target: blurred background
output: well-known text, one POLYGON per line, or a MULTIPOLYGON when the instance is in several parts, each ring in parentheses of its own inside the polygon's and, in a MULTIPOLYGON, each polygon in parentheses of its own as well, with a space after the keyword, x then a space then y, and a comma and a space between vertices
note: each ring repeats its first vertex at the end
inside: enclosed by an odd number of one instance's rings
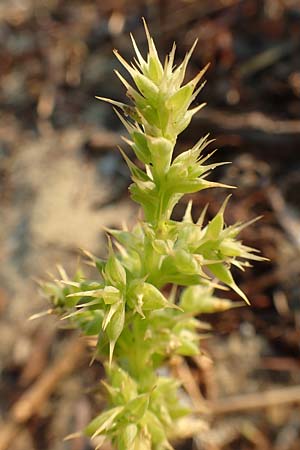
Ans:
MULTIPOLYGON (((36 279, 45 278, 48 270, 57 276, 56 263, 61 262, 70 274, 75 270, 80 247, 102 256, 107 252, 102 226, 119 227, 122 221, 133 224, 138 209, 128 197, 129 173, 116 148, 124 131, 109 106, 96 100, 95 94, 125 101, 125 92, 112 71, 120 66, 111 53, 115 47, 129 60, 133 55, 129 35, 130 31, 144 50, 145 38, 140 17, 145 17, 162 56, 176 40, 178 61, 197 38, 198 42, 189 69, 190 78, 209 61, 207 84, 199 97, 199 102, 206 101, 209 105, 200 112, 180 139, 178 151, 185 149, 208 131, 216 140, 216 160, 234 162, 215 172, 215 179, 238 186, 231 199, 226 218, 228 223, 263 215, 262 219, 243 232, 243 240, 258 249, 272 261, 257 264, 245 274, 235 274, 253 305, 206 318, 214 325, 215 335, 202 342, 203 355, 195 360, 179 361, 176 369, 195 406, 200 406, 203 396, 212 404, 211 431, 177 444, 177 450, 298 450, 300 446, 300 279, 300 0, 144 0, 0 0, 0 241, 0 422, 0 450, 87 450, 92 448, 87 440, 62 441, 65 436, 83 427, 104 404, 98 386, 103 371, 98 363, 89 368, 89 356, 71 330, 64 329, 51 316, 29 321, 30 316, 47 308, 38 291, 36 279)), ((212 189, 193 197, 195 217, 209 201, 208 217, 217 211, 227 192, 212 189)), ((175 217, 180 218, 187 202, 187 197, 175 209, 175 217)))

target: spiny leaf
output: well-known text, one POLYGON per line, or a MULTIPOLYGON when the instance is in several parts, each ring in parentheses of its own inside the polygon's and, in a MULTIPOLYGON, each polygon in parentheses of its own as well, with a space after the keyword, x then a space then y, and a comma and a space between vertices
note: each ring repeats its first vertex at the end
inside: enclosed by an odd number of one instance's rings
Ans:
MULTIPOLYGON (((114 312, 112 316, 106 326, 106 330, 105 330, 109 340, 109 364, 111 364, 115 345, 119 337, 123 330, 125 321, 125 307, 123 302, 120 302, 114 312)), ((114 306, 112 304, 111 308, 114 306)))
POLYGON ((84 431, 86 435, 91 437, 92 439, 110 429, 110 428, 119 414, 123 411, 124 407, 122 406, 118 406, 116 407, 108 410, 98 416, 94 419, 92 421, 85 429, 84 431))
POLYGON ((218 278, 223 282, 233 289, 240 297, 242 297, 247 304, 250 305, 250 303, 248 299, 244 293, 236 284, 233 278, 229 269, 224 264, 220 263, 218 264, 213 264, 209 266, 210 271, 218 278))

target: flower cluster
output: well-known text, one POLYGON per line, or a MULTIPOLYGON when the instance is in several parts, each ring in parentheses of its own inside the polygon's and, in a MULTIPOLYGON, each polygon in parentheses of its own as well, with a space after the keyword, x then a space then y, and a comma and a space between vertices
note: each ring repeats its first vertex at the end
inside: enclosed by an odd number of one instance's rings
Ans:
POLYGON ((107 392, 107 408, 84 429, 87 436, 109 438, 118 450, 160 450, 172 448, 170 443, 178 422, 188 413, 178 394, 178 382, 169 376, 161 376, 159 370, 172 355, 195 355, 199 353, 199 331, 206 326, 196 318, 201 314, 223 311, 236 305, 232 301, 214 296, 214 289, 225 285, 235 291, 247 302, 247 298, 234 281, 231 271, 233 265, 243 270, 250 260, 261 260, 254 250, 242 244, 236 237, 246 224, 224 225, 224 213, 228 197, 212 221, 205 223, 205 209, 195 223, 192 218, 192 202, 189 203, 182 221, 172 220, 171 215, 174 207, 183 195, 222 185, 207 180, 207 176, 218 164, 205 164, 211 155, 204 155, 204 149, 210 142, 207 137, 201 138, 197 144, 174 158, 173 154, 178 135, 188 126, 193 116, 203 105, 195 107, 191 106, 203 85, 199 83, 205 73, 206 67, 192 80, 184 84, 185 73, 193 48, 188 53, 180 65, 174 67, 175 45, 162 65, 152 39, 145 24, 149 50, 145 60, 132 37, 136 57, 134 64, 129 64, 115 51, 116 56, 132 78, 134 87, 117 71, 118 76, 125 86, 130 100, 130 105, 107 99, 103 99, 115 105, 117 113, 129 133, 129 138, 125 140, 131 147, 141 164, 136 164, 120 149, 130 170, 133 182, 130 188, 132 198, 141 205, 145 217, 130 230, 109 230, 108 257, 106 261, 88 254, 98 273, 97 280, 89 280, 79 271, 72 280, 61 269, 62 281, 45 284, 44 289, 51 300, 55 311, 68 319, 85 334, 97 337, 96 354, 105 363, 107 378, 103 383, 107 392))

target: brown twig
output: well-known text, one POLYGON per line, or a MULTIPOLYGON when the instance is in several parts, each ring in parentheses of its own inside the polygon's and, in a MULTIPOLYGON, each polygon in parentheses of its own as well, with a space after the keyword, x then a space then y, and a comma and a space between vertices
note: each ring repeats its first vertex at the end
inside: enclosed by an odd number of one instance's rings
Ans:
POLYGON ((204 398, 196 381, 187 363, 182 357, 177 356, 172 358, 171 363, 171 367, 177 378, 181 381, 193 404, 195 408, 199 411, 202 409, 202 412, 207 412, 205 406, 205 402, 204 398))
POLYGON ((204 114, 197 116, 197 121, 209 121, 215 125, 219 125, 222 129, 229 130, 253 129, 259 131, 269 134, 278 135, 282 134, 293 135, 297 135, 299 138, 299 132, 300 120, 296 119, 292 120, 291 119, 287 120, 276 119, 258 111, 236 114, 209 107, 207 107, 204 114))
POLYGON ((34 381, 42 374, 45 369, 47 365, 48 356, 52 342, 56 332, 56 328, 54 323, 50 322, 45 328, 45 326, 38 328, 37 332, 33 339, 33 344, 29 355, 20 375, 20 385, 25 388, 34 381), (34 359, 34 364, 31 363, 34 359))
POLYGON ((31 417, 39 412, 51 394, 56 388, 57 384, 75 369, 79 364, 83 356, 83 351, 85 346, 84 342, 76 337, 70 341, 64 349, 61 355, 45 372, 19 399, 14 405, 8 415, 7 421, 1 426, 0 441, 0 450, 4 450, 11 448, 12 442, 21 430, 24 425, 31 417))
POLYGON ((216 400, 216 401, 209 402, 209 407, 213 415, 219 415, 227 413, 232 413, 257 409, 261 409, 289 403, 300 403, 300 386, 292 386, 290 387, 276 389, 250 394, 239 395, 216 400))
POLYGON ((280 191, 277 187, 273 185, 268 188, 266 192, 269 199, 271 205, 277 217, 278 221, 286 232, 289 237, 298 250, 300 249, 300 241, 299 237, 300 229, 300 224, 299 219, 294 213, 291 207, 288 206, 283 196, 280 191))
POLYGON ((205 395, 208 400, 212 400, 218 398, 218 388, 215 376, 214 370, 213 363, 210 357, 204 354, 200 354, 202 355, 197 355, 192 358, 194 362, 198 368, 201 375, 202 380, 205 387, 205 395))

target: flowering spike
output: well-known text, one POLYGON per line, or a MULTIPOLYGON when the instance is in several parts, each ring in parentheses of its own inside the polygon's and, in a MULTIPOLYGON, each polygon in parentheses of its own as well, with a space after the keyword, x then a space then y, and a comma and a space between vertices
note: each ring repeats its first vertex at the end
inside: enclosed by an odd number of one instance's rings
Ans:
POLYGON ((178 67, 174 67, 175 43, 162 65, 145 21, 144 26, 148 44, 148 55, 143 57, 132 35, 131 38, 135 56, 131 65, 115 50, 116 57, 128 72, 135 85, 136 89, 116 70, 116 74, 126 89, 130 101, 129 105, 102 97, 97 98, 112 104, 116 113, 129 135, 122 140, 132 148, 138 162, 131 160, 123 150, 119 149, 131 173, 132 183, 129 188, 133 200, 140 204, 144 216, 131 228, 124 227, 120 230, 104 229, 109 234, 107 260, 85 253, 97 271, 97 280, 86 279, 79 269, 71 280, 61 267, 58 268, 61 279, 43 285, 44 292, 52 302, 51 312, 59 313, 63 320, 67 319, 94 343, 93 361, 97 356, 104 361, 106 376, 107 408, 86 427, 85 434, 99 440, 99 447, 106 438, 119 450, 172 450, 168 439, 177 437, 175 431, 188 411, 182 404, 178 391, 179 384, 173 378, 159 375, 159 369, 173 355, 191 356, 199 354, 199 345, 209 327, 198 320, 197 314, 222 311, 242 304, 214 296, 215 288, 225 291, 232 289, 248 304, 248 298, 237 285, 232 275, 232 266, 243 270, 250 265, 249 261, 262 259, 255 251, 236 238, 246 224, 239 223, 227 227, 224 221, 224 213, 229 197, 225 199, 217 214, 204 226, 206 205, 195 224, 192 217, 192 199, 188 202, 182 222, 172 219, 173 209, 183 196, 214 187, 233 188, 207 179, 212 170, 224 163, 206 163, 214 152, 202 153, 211 142, 206 135, 192 147, 173 157, 179 135, 189 124, 193 116, 206 104, 190 107, 204 85, 201 81, 208 65, 189 81, 184 81, 187 65, 195 47, 196 41, 178 67))

